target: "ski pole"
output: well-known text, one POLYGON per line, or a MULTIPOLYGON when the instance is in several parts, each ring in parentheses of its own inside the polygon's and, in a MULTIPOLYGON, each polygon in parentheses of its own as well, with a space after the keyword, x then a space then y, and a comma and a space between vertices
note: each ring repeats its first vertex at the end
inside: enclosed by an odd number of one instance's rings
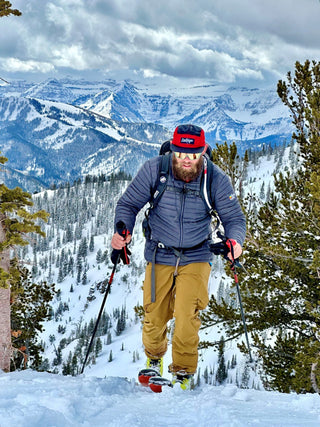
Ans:
POLYGON ((234 275, 234 279, 236 284, 237 293, 240 307, 241 315, 244 329, 249 355, 250 363, 252 363, 253 362, 247 329, 245 316, 243 308, 242 300, 240 290, 239 282, 236 267, 237 266, 241 267, 241 265, 239 261, 234 258, 234 253, 233 246, 232 242, 228 239, 225 243, 228 247, 230 249, 232 260, 230 260, 226 255, 226 259, 228 259, 230 263, 230 267, 234 275))
MULTIPOLYGON (((117 265, 119 262, 122 251, 119 251, 112 270, 105 292, 98 316, 91 338, 84 361, 82 366, 81 375, 84 371, 85 366, 87 362, 88 358, 98 327, 100 319, 102 315, 107 297, 110 291, 113 280, 117 265)), ((128 234, 128 230, 123 222, 119 222, 116 224, 117 232, 125 238, 128 234)), ((127 265, 129 262, 129 258, 128 260, 126 245, 123 249, 125 258, 127 265)))

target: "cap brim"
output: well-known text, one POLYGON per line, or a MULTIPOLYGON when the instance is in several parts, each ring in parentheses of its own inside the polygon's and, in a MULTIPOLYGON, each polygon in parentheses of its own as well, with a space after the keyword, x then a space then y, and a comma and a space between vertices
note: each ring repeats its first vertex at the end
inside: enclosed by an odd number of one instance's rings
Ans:
POLYGON ((172 144, 171 145, 171 151, 177 152, 192 153, 200 153, 206 148, 204 147, 199 147, 195 148, 187 147, 183 147, 172 144))

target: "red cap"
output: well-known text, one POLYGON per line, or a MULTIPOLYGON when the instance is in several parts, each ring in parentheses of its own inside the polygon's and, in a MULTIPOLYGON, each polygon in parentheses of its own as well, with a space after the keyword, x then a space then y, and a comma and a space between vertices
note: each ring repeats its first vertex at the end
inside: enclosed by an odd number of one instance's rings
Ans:
POLYGON ((194 153, 198 153, 203 151, 205 147, 205 135, 203 129, 197 126, 190 124, 180 125, 175 129, 172 141, 171 146, 172 151, 179 152, 194 153))

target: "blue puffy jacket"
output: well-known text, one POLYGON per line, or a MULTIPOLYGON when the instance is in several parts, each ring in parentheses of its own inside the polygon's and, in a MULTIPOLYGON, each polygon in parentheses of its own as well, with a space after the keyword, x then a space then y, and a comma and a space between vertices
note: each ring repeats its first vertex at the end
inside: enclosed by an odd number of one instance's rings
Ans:
MULTIPOLYGON (((209 244, 211 232, 211 217, 200 194, 201 175, 195 180, 188 183, 174 178, 171 166, 166 189, 156 207, 150 211, 149 222, 151 230, 151 239, 146 240, 145 253, 145 259, 150 262, 169 265, 176 265, 176 255, 172 249, 184 250, 180 262, 180 266, 195 262, 209 262, 212 258, 212 254, 209 249, 209 244)), ((220 218, 227 237, 236 240, 242 245, 245 238, 246 228, 244 216, 229 179, 221 169, 214 164, 211 186, 208 182, 208 191, 211 190, 212 199, 216 210, 220 218)), ((122 220, 126 225, 128 229, 132 234, 135 223, 136 215, 151 199, 152 190, 156 185, 160 160, 160 156, 149 160, 144 164, 117 203, 115 218, 115 223, 122 220)))

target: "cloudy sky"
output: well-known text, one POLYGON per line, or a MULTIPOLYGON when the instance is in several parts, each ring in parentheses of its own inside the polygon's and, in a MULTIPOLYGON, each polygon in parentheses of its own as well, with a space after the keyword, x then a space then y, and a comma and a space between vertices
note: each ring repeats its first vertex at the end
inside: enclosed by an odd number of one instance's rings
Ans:
POLYGON ((14 78, 24 78, 32 81, 68 75, 93 79, 118 76, 130 77, 130 73, 145 77, 162 76, 166 78, 207 80, 232 84, 241 84, 249 82, 256 85, 270 84, 285 76, 288 71, 294 69, 295 60, 303 62, 307 59, 320 60, 320 0, 118 0, 10 0, 13 6, 23 12, 21 17, 9 16, 0 19, 0 77, 7 79, 14 78))

